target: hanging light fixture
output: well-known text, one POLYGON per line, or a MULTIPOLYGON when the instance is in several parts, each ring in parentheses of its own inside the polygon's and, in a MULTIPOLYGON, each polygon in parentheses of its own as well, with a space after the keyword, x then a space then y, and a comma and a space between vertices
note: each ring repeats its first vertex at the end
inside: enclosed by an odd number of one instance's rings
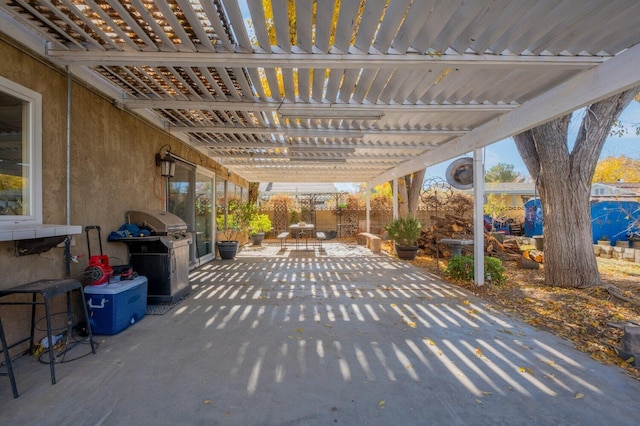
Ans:
POLYGON ((173 177, 175 174, 175 160, 170 156, 171 152, 171 148, 169 144, 164 144, 160 149, 158 153, 157 152, 155 157, 156 161, 156 166, 159 166, 161 170, 161 175, 164 177, 173 177), (163 154, 163 150, 166 146, 168 149, 163 154))

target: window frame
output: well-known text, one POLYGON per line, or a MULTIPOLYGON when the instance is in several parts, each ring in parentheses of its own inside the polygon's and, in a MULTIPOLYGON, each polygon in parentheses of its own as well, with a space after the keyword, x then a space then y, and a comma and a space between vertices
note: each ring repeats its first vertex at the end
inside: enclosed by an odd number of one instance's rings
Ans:
POLYGON ((29 186, 28 193, 30 204, 28 214, 0 216, 0 228, 8 228, 25 225, 43 225, 42 186, 42 94, 34 91, 12 81, 0 76, 0 90, 28 103, 26 110, 27 116, 25 122, 27 127, 23 129, 23 133, 27 133, 26 142, 29 148, 28 161, 30 165, 28 175, 29 186))

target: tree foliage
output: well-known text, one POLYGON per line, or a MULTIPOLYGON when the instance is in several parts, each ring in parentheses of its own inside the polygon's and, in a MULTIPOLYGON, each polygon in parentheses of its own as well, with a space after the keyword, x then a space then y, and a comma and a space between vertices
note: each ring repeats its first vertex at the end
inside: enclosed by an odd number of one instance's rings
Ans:
POLYGON ((593 182, 600 182, 609 183, 622 181, 627 182, 640 182, 640 160, 636 160, 623 155, 618 157, 607 157, 599 161, 596 166, 593 179, 593 182))
POLYGON ((518 172, 514 171, 514 165, 502 163, 498 163, 487 171, 485 175, 485 182, 494 183, 503 183, 524 182, 524 177, 518 172))

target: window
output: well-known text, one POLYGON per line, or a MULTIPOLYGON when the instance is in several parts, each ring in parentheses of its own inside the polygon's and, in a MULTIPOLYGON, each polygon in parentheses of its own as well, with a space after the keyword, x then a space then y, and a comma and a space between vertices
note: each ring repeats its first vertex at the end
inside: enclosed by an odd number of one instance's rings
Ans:
POLYGON ((8 227, 12 225, 33 224, 42 224, 41 154, 41 113, 42 99, 41 95, 23 87, 0 76, 0 227, 8 227))

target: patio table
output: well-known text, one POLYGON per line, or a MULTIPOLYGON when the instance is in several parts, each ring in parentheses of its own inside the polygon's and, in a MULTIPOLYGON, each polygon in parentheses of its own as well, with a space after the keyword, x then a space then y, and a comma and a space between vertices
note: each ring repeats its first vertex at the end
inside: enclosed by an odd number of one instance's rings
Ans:
POLYGON ((314 228, 313 224, 300 223, 296 224, 292 224, 289 228, 294 235, 296 240, 296 250, 299 248, 300 239, 304 237, 305 241, 305 250, 308 250, 308 243, 309 235, 313 234, 314 228))

